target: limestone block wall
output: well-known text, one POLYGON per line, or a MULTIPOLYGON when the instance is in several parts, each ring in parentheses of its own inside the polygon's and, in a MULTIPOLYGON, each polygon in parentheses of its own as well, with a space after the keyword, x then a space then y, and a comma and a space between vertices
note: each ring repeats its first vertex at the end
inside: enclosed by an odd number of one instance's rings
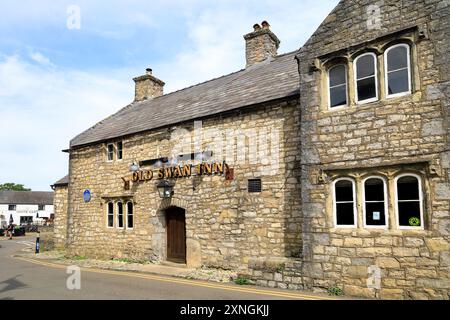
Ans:
POLYGON ((60 249, 64 249, 65 247, 67 235, 67 223, 68 201, 68 186, 56 186, 54 194, 54 210, 55 214, 54 225, 54 242, 55 248, 60 249))
POLYGON ((107 162, 105 143, 75 149, 70 152, 69 213, 68 249, 71 254, 107 258, 117 258, 126 257, 140 260, 163 261, 166 255, 166 231, 164 209, 173 205, 184 208, 186 212, 187 259, 188 265, 197 266, 202 265, 246 270, 251 257, 301 257, 301 242, 300 191, 298 187, 299 165, 299 123, 298 98, 259 106, 248 110, 202 120, 203 139, 201 150, 213 150, 213 161, 226 161, 234 171, 234 180, 228 181, 222 176, 198 176, 175 179, 174 194, 171 200, 161 200, 156 189, 156 180, 132 184, 130 190, 124 190, 122 178, 130 178, 129 166, 132 162, 191 152, 177 149, 182 141, 190 141, 193 134, 193 123, 178 125, 186 132, 177 139, 175 128, 166 128, 123 138, 123 160, 107 162), (106 228, 106 202, 130 198, 134 203, 134 229, 106 228), (274 133, 271 152, 265 160, 253 162, 248 159, 263 152, 265 133, 274 133), (248 178, 262 178, 262 193, 247 193, 247 182, 248 178), (228 141, 236 140, 231 149, 216 141, 220 137, 228 141), (90 188, 92 200, 86 204, 83 200, 83 191, 90 188), (275 162, 270 159, 278 159, 278 166, 272 167, 275 162), (236 132, 241 129, 246 138, 236 132))
MULTIPOLYGON (((322 290, 338 285, 349 295, 402 299, 449 299, 450 285, 449 250, 450 234, 449 105, 448 96, 449 72, 448 1, 354 1, 350 0, 340 2, 298 54, 301 83, 302 145, 302 174, 301 178, 303 221, 303 273, 306 286, 322 290), (388 213, 394 218, 395 206, 392 180, 398 173, 417 172, 424 180, 425 204, 425 230, 399 230, 392 219, 387 230, 366 229, 361 225, 362 207, 358 206, 358 228, 335 229, 332 211, 332 181, 338 177, 349 176, 355 178, 358 184, 366 176, 374 174, 386 177, 389 186, 388 201, 388 213), (408 36, 410 31, 413 90, 412 94, 387 100, 383 85, 379 86, 379 101, 361 105, 354 103, 354 83, 349 83, 349 106, 336 110, 328 110, 327 103, 326 66, 333 59, 343 59, 350 69, 356 55, 369 49, 376 52, 381 70, 377 76, 383 84, 382 57, 385 47, 408 36), (372 264, 381 268, 381 287, 368 288, 369 268, 372 264), (369 5, 378 5, 380 27, 369 28, 369 5)), ((360 199, 360 190, 355 198, 360 199)))

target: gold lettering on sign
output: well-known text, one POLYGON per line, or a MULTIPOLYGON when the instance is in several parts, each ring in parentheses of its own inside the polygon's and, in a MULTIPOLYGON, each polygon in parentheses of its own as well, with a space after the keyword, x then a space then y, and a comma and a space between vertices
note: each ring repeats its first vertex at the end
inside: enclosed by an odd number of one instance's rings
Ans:
MULTIPOLYGON (((194 175, 212 175, 216 174, 225 175, 227 180, 232 180, 234 177, 234 173, 224 161, 223 163, 215 162, 213 163, 203 163, 196 165, 186 165, 173 167, 159 168, 155 173, 157 179, 178 178, 187 177, 194 175)), ((124 190, 130 190, 131 186, 131 182, 140 182, 149 181, 154 178, 154 172, 151 170, 140 170, 142 171, 133 172, 131 177, 131 181, 124 178, 121 178, 124 184, 124 190)))

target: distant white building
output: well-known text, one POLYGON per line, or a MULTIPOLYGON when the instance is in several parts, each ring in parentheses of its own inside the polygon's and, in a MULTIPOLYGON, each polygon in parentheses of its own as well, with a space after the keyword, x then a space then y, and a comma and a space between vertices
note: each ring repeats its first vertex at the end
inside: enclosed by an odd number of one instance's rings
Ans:
POLYGON ((11 219, 13 220, 13 224, 18 225, 32 223, 39 223, 49 219, 53 219, 54 217, 53 199, 54 193, 52 192, 28 191, 12 191, 6 190, 4 191, 0 191, 0 225, 3 227, 9 224, 11 219))

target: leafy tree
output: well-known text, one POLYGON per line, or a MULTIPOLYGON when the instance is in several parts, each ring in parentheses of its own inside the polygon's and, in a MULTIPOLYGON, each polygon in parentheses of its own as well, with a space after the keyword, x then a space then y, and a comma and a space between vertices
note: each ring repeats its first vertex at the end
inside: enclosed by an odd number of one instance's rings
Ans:
POLYGON ((31 191, 31 189, 25 188, 23 184, 7 183, 3 183, 5 184, 0 184, 0 190, 5 190, 22 191, 31 191))

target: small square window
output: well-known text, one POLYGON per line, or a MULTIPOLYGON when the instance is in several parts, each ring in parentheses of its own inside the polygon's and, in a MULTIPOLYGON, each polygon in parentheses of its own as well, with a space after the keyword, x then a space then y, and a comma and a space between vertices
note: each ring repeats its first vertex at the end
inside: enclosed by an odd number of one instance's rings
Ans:
POLYGON ((44 211, 45 209, 45 205, 38 205, 38 210, 40 211, 44 211))
POLYGON ((251 193, 258 193, 262 191, 262 184, 261 179, 249 179, 248 182, 248 192, 251 193))
POLYGON ((8 210, 11 211, 16 211, 16 205, 15 204, 13 205, 8 205, 8 210))

